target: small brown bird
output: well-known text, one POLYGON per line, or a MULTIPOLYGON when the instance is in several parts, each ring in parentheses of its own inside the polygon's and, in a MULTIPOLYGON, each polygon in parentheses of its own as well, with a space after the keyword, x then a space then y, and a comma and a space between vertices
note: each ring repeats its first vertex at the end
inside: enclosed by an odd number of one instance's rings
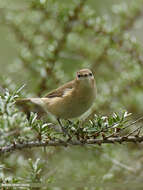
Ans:
POLYGON ((89 69, 83 69, 79 71, 78 71, 76 75, 76 77, 73 81, 69 82, 47 94, 45 97, 41 98, 27 98, 19 100, 17 101, 30 101, 41 106, 46 110, 56 117, 59 123, 63 130, 63 128, 60 119, 68 119, 78 117, 88 110, 90 108, 94 101, 96 96, 96 88, 95 81, 94 77, 92 73, 89 69))

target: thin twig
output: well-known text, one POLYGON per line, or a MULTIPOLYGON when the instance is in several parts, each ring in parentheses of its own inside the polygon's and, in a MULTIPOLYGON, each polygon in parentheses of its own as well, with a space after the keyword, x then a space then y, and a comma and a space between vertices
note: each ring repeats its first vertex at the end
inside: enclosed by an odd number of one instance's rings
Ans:
MULTIPOLYGON (((116 129, 120 126, 117 125, 121 123, 119 122, 121 121, 117 122, 110 126, 105 127, 107 128, 102 128, 101 130, 96 132, 94 135, 95 135, 102 132, 108 132, 108 129, 116 129)), ((141 117, 136 120, 132 122, 123 128, 118 128, 121 130, 118 132, 122 131, 127 128, 137 123, 142 120, 143 120, 143 117, 141 117)), ((107 138, 114 136, 114 134, 116 134, 116 135, 120 133, 115 133, 116 132, 113 133, 106 137, 107 138)))
POLYGON ((132 131, 128 134, 125 136, 128 137, 132 135, 137 131, 141 130, 141 129, 143 126, 141 126, 137 128, 132 131))
MULTIPOLYGON (((125 129, 133 125, 142 120, 143 120, 143 117, 139 118, 126 126, 124 128, 120 128, 119 132, 114 132, 105 138, 109 138, 114 136, 118 136, 120 133, 121 132, 125 129)), ((124 137, 127 137, 131 135, 135 132, 141 129, 143 127, 138 127, 138 128, 134 130, 128 134, 126 134, 128 135, 124 137)), ((114 126, 111 128, 115 128, 116 129, 114 126)), ((116 124, 115 123, 115 125, 116 125, 116 124)), ((117 127, 118 127, 118 126, 117 125, 117 127)))
POLYGON ((135 169, 122 163, 117 160, 110 157, 106 155, 104 155, 105 158, 110 160, 111 161, 116 165, 117 165, 122 168, 134 173, 135 173, 135 169))
POLYGON ((143 121, 143 117, 141 117, 139 118, 126 126, 120 130, 120 132, 133 125, 141 121, 142 119, 143 121))

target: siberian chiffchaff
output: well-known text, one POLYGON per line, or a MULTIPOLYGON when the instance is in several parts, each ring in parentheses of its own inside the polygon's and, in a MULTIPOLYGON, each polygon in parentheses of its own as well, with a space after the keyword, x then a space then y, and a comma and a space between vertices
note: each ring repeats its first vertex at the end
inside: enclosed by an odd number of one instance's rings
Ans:
POLYGON ((95 81, 94 77, 92 73, 89 69, 83 69, 79 71, 78 71, 74 80, 65 84, 49 93, 44 97, 40 98, 27 98, 19 100, 17 101, 30 101, 41 106, 46 110, 56 117, 58 121, 62 128, 62 125, 60 121, 60 118, 67 119, 78 117, 88 110, 90 108, 94 101, 96 96, 96 88, 95 81))

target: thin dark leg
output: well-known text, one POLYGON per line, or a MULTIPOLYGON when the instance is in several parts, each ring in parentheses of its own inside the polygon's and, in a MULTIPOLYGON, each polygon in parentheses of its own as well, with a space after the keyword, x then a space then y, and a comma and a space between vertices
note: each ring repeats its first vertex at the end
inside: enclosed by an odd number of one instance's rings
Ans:
POLYGON ((67 132, 63 126, 59 118, 57 118, 57 120, 61 128, 63 133, 65 134, 63 135, 67 135, 67 132))
POLYGON ((68 121, 70 125, 74 123, 72 121, 68 119, 68 121))
POLYGON ((71 137, 68 133, 67 131, 62 124, 59 118, 57 118, 57 120, 65 136, 67 135, 69 138, 70 140, 71 138, 71 137))

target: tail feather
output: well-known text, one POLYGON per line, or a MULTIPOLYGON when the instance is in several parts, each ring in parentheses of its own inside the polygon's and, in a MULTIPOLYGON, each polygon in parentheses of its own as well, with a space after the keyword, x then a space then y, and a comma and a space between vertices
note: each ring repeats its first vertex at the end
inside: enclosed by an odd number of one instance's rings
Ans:
POLYGON ((30 112, 34 112, 38 114, 38 118, 40 118, 45 115, 46 111, 45 111, 43 103, 41 99, 42 98, 25 98, 21 99, 19 98, 15 101, 17 102, 15 102, 19 109, 25 113, 26 113, 28 119, 30 116, 30 112))
POLYGON ((30 98, 30 100, 31 102, 39 105, 42 106, 44 105, 42 100, 40 99, 42 98, 30 98))
POLYGON ((17 99, 16 102, 17 104, 18 102, 18 104, 31 102, 38 105, 43 106, 43 100, 42 102, 41 98, 25 98, 21 99, 17 99))
POLYGON ((31 100, 28 98, 24 98, 22 99, 18 98, 17 100, 16 98, 16 103, 20 103, 29 102, 31 100))

